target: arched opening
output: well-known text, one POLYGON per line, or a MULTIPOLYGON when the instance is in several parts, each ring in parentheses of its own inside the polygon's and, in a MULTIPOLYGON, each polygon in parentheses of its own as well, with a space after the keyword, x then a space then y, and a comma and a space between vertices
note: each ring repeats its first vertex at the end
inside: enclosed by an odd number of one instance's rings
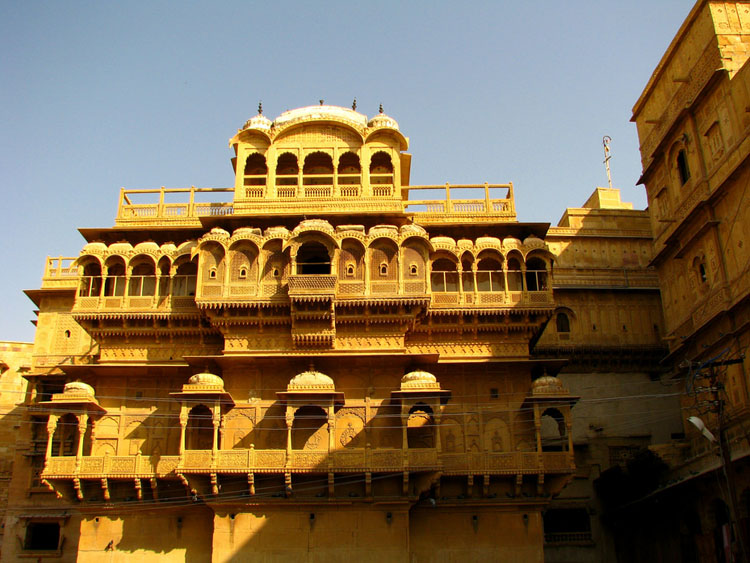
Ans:
POLYGON ((520 262, 517 258, 513 257, 508 259, 507 264, 507 273, 508 291, 523 291, 523 271, 522 273, 520 262))
POLYGON ((257 273, 258 265, 257 263, 258 253, 255 247, 251 243, 241 242, 231 248, 230 255, 230 282, 234 284, 240 284, 249 282, 254 284, 257 280, 257 273))
POLYGON ((303 183, 306 185, 329 185, 333 184, 333 170, 334 170, 332 157, 328 154, 318 151, 308 155, 305 159, 303 169, 303 183))
MULTIPOLYGON (((224 279, 225 253, 224 247, 215 242, 210 242, 201 249, 200 259, 201 257, 201 284, 210 284, 214 286, 222 284, 224 279)), ((211 292, 206 292, 207 289, 204 285, 203 289, 204 295, 211 296, 211 292)))
POLYGON ((186 432, 186 449, 191 450, 209 450, 213 449, 213 414, 211 410, 204 405, 198 405, 189 410, 186 432))
POLYGON ((262 186, 266 184, 267 167, 265 157, 259 153, 253 153, 247 157, 244 170, 244 185, 249 186, 262 186))
POLYGON ((292 430, 292 449, 299 450, 307 449, 312 450, 328 450, 327 429, 328 418, 326 413, 321 407, 308 405, 300 408, 295 412, 292 430))
POLYGON ((553 408, 549 408, 542 413, 541 420, 541 433, 542 451, 552 452, 557 451, 564 451, 566 442, 566 429, 564 417, 559 410, 553 408))
POLYGON ((348 281, 359 281, 363 280, 364 262, 364 249, 361 244, 350 239, 343 242, 339 260, 339 276, 341 280, 348 281))
POLYGON ((98 261, 90 261, 83 265, 83 275, 80 281, 78 296, 81 297, 96 297, 100 296, 102 287, 101 266, 98 261))
POLYGON ((369 247, 369 275, 372 282, 371 288, 374 293, 387 293, 397 291, 398 273, 398 248, 396 244, 388 239, 378 239, 369 247))
POLYGON ((77 454, 78 420, 75 415, 68 413, 58 419, 57 426, 53 438, 52 455, 63 456, 74 456, 77 454))
POLYGON ((382 151, 378 151, 371 157, 370 166, 370 178, 371 184, 393 184, 393 165, 391 160, 391 156, 387 153, 382 151))
POLYGON ((535 257, 528 260, 526 270, 526 283, 527 291, 545 291, 548 289, 546 263, 544 260, 535 257))
POLYGON ((407 436, 408 448, 435 448, 435 427, 432 409, 427 405, 423 403, 418 403, 409 409, 407 424, 407 436))
POLYGON ((196 291, 197 269, 197 263, 186 259, 177 265, 176 273, 173 279, 173 295, 178 296, 194 296, 196 291))
POLYGON ((340 156, 337 170, 338 174, 338 183, 344 185, 352 185, 361 183, 361 169, 359 157, 354 152, 346 152, 340 156))
POLYGON ((294 154, 288 153, 283 153, 277 158, 276 175, 276 185, 297 185, 298 181, 299 168, 297 158, 294 154))
POLYGON ((148 259, 144 259, 132 267, 131 274, 129 279, 128 296, 151 296, 155 295, 156 288, 155 267, 154 262, 148 259))
POLYGON ((681 185, 685 185, 690 178, 690 174, 688 162, 686 153, 684 149, 679 149, 676 159, 676 165, 681 185))
POLYGON ((322 243, 312 241, 302 244, 297 252, 296 260, 297 274, 304 275, 326 275, 331 273, 331 260, 327 249, 322 243))
POLYGON ((566 334, 570 333, 570 320, 568 316, 565 312, 559 312, 556 316, 556 329, 558 333, 562 334, 566 334))
POLYGON ((458 274, 455 262, 446 258, 439 258, 433 262, 432 266, 431 281, 432 292, 458 292, 458 274))
POLYGON ((481 258, 477 265, 476 280, 477 290, 480 292, 505 292, 505 283, 502 268, 502 263, 498 258, 481 258))
POLYGON ((107 276, 105 284, 105 296, 123 296, 125 293, 126 281, 125 272, 126 274, 126 269, 124 261, 121 257, 113 257, 108 259, 106 265, 106 272, 107 276))

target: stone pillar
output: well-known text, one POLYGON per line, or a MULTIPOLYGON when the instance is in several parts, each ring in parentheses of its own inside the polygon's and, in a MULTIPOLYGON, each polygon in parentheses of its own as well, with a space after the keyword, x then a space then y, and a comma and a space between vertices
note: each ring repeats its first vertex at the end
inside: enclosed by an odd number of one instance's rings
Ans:
POLYGON ((77 428, 78 432, 77 437, 77 452, 76 456, 79 461, 83 454, 83 440, 85 433, 87 425, 88 419, 88 415, 84 413, 78 416, 78 424, 77 428))
POLYGON ((215 402, 212 410, 213 412, 212 420, 213 426, 212 454, 215 459, 218 449, 218 433, 221 420, 220 407, 218 402, 215 402))
POLYGON ((188 413, 187 406, 182 403, 179 417, 180 429, 180 436, 179 453, 180 457, 182 457, 186 448, 186 427, 188 420, 188 413))
POLYGON ((434 434, 435 442, 435 447, 438 454, 440 454, 442 450, 441 445, 440 425, 441 419, 441 415, 436 409, 433 415, 433 419, 435 424, 435 430, 434 434))
POLYGON ((291 462, 292 446, 292 430, 294 418, 294 408, 290 406, 287 406, 286 416, 285 418, 287 429, 287 458, 288 462, 291 462))
POLYGON ((45 458, 45 463, 52 455, 52 446, 54 434, 57 428, 59 416, 54 414, 50 414, 48 419, 47 426, 47 430, 48 438, 46 451, 45 458))
POLYGON ((535 432, 537 447, 537 452, 540 453, 542 452, 541 427, 541 420, 539 408, 539 405, 535 403, 533 407, 534 419, 534 424, 535 432))
POLYGON ((334 437, 335 431, 335 419, 333 403, 327 407, 328 415, 328 432, 329 436, 328 447, 329 456, 331 455, 335 447, 334 437))

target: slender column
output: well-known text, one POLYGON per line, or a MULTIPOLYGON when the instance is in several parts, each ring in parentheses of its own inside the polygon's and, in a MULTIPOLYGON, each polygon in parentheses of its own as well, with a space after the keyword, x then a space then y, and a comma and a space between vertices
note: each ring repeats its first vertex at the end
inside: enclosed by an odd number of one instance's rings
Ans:
POLYGON ((508 282, 508 274, 507 261, 504 260, 502 266, 503 275, 505 292, 506 296, 506 300, 508 299, 507 295, 510 290, 508 282))
POLYGON ((285 418, 287 429, 287 459, 289 464, 291 462, 292 452, 292 430, 294 418, 294 408, 288 405, 285 418))
POLYGON ((328 425, 329 442, 328 444, 329 458, 334 449, 335 445, 334 439, 335 427, 335 422, 334 407, 332 402, 328 407, 328 425))
POLYGON ((85 433, 88 419, 88 415, 84 413, 78 416, 78 421, 77 448, 77 452, 76 456, 77 460, 77 464, 80 463, 80 460, 83 454, 83 440, 85 433))
POLYGON ((402 433, 402 449, 407 451, 408 447, 408 434, 407 430, 408 422, 408 410, 407 405, 402 404, 401 411, 402 433))
POLYGON ((213 408, 213 414, 212 418, 213 428, 212 453, 214 458, 216 457, 218 449, 218 434, 221 418, 219 403, 215 401, 213 408))
POLYGON ((465 300, 463 284, 463 265, 460 261, 457 266, 458 283, 459 299, 461 304, 465 303, 465 300))
POLYGON ((397 268, 398 292, 399 294, 403 294, 404 290, 403 278, 404 276, 403 264, 402 253, 402 249, 403 248, 399 247, 397 253, 397 268))
POLYGON ((180 436, 179 453, 180 457, 182 457, 186 448, 186 427, 188 420, 188 412, 186 404, 182 404, 180 413, 179 417, 180 429, 180 436))
POLYGON ((58 415, 51 414, 48 419, 47 425, 47 429, 48 437, 47 446, 45 456, 45 463, 52 455, 52 446, 54 434, 57 428, 59 417, 58 415))
POLYGON ((542 452, 541 429, 541 422, 540 418, 539 405, 535 403, 534 406, 534 424, 536 437, 537 447, 537 452, 540 453, 542 452))

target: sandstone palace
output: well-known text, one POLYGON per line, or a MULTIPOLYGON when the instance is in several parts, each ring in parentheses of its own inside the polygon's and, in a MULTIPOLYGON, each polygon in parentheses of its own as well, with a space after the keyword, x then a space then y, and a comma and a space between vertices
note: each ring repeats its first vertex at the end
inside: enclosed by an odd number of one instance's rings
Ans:
POLYGON ((39 309, 33 350, 20 344, 0 349, 4 374, 26 397, 2 395, 0 431, 5 444, 2 560, 77 561, 617 561, 728 561, 739 556, 749 508, 750 467, 742 472, 749 445, 742 430, 750 402, 743 352, 748 346, 748 169, 750 5, 702 0, 694 7, 633 111, 641 142, 649 210, 634 210, 614 188, 595 188, 585 204, 564 210, 557 225, 518 221, 514 199, 514 184, 411 185, 409 140, 382 107, 372 116, 322 102, 268 118, 261 109, 232 136, 234 187, 121 190, 114 227, 80 229, 86 243, 76 257, 48 258, 40 288, 26 292, 39 309), (719 445, 725 449, 734 498, 721 495, 719 445), (698 415, 723 443, 711 443, 684 419, 698 415), (719 401, 701 412, 690 410, 703 401, 719 401))

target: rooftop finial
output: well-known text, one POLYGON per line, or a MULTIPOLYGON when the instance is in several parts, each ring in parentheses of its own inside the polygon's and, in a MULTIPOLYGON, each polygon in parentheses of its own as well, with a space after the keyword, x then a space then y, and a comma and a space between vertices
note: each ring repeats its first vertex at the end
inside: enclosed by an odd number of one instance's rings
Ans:
POLYGON ((262 101, 259 101, 258 106, 258 114, 261 115, 262 115, 263 111, 262 101))
POLYGON ((356 97, 355 97, 352 104, 352 110, 354 110, 356 111, 357 106, 357 102, 356 97))
POLYGON ((314 362, 311 360, 309 361, 308 370, 311 372, 315 371, 314 362))
POLYGON ((379 105, 379 113, 382 114, 383 114, 383 107, 382 103, 380 104, 379 105))
POLYGON ((324 104, 324 100, 322 99, 320 99, 319 102, 321 106, 324 104))
POLYGON ((611 159, 610 150, 610 143, 612 139, 608 136, 603 136, 603 142, 605 157, 604 161, 608 180, 608 185, 611 190, 612 187, 612 182, 609 161, 611 159))

